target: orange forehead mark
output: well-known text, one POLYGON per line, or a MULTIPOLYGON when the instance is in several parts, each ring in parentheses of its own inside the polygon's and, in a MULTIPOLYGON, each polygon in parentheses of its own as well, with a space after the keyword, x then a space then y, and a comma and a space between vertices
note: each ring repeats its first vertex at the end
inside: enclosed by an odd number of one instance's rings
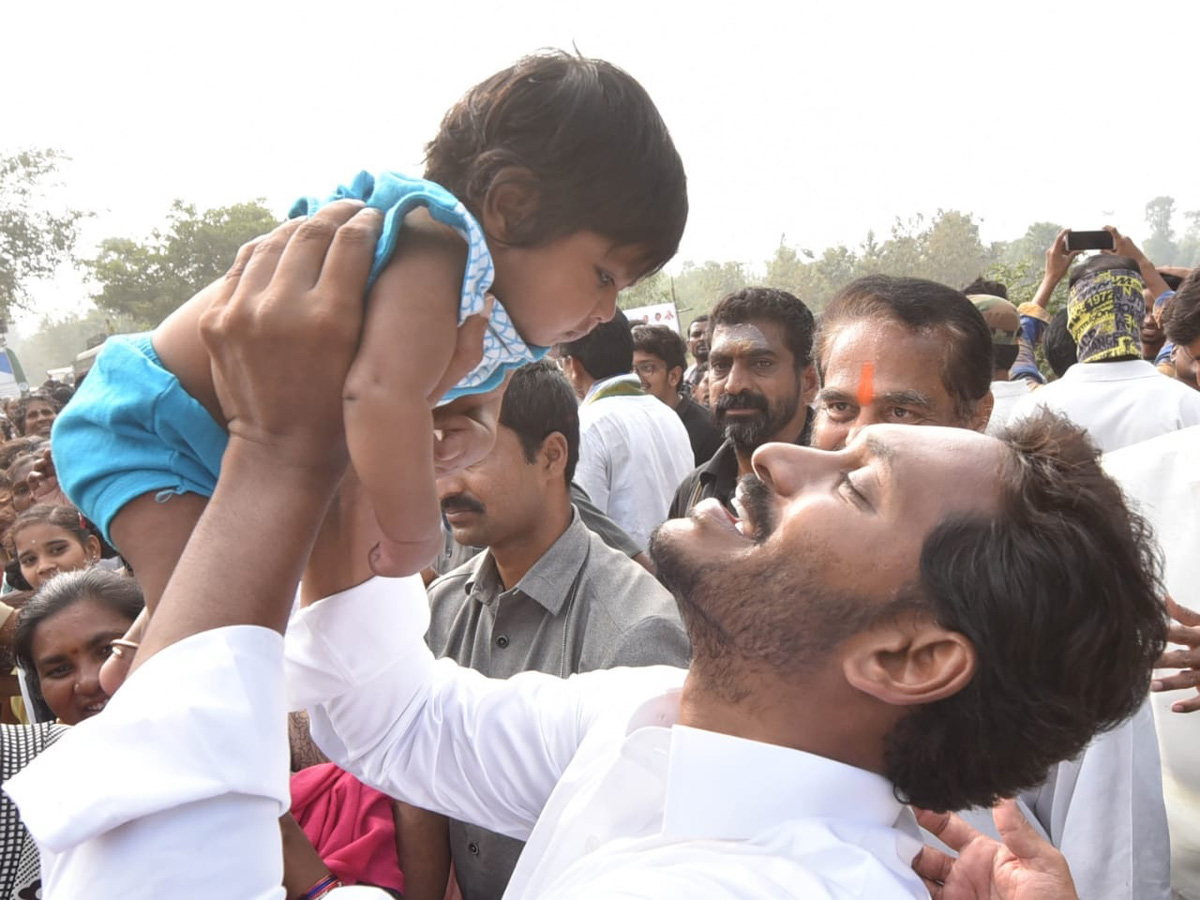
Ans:
POLYGON ((860 407, 864 407, 870 405, 873 401, 874 397, 873 388, 873 379, 874 367, 872 362, 864 362, 861 367, 859 384, 857 390, 857 402, 860 407))

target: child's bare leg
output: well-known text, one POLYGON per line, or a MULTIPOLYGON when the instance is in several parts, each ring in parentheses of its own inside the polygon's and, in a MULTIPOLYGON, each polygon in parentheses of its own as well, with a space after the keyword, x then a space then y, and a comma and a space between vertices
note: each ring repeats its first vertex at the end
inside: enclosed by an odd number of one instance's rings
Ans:
POLYGON ((165 502, 157 502, 158 491, 141 495, 125 505, 113 519, 110 529, 115 546, 132 568, 145 596, 148 613, 152 615, 189 538, 207 503, 207 499, 195 493, 172 494, 165 502))

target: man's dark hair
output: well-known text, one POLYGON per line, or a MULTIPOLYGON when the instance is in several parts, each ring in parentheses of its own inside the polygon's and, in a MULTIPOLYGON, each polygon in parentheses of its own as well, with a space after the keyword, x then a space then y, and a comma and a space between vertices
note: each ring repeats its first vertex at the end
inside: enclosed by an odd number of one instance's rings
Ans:
POLYGON ((1192 271, 1176 290, 1175 295, 1169 299, 1162 321, 1164 331, 1168 339, 1177 345, 1189 345, 1200 336, 1200 268, 1192 271))
POLYGON ((631 371, 634 345, 629 323, 623 312, 618 308, 613 319, 598 326, 586 335, 573 341, 559 344, 557 350, 559 356, 574 358, 593 379, 600 380, 622 374, 627 374, 631 371))
POLYGON ((1104 271, 1115 269, 1128 269, 1140 274, 1139 266, 1136 261, 1128 257, 1106 254, 1098 254, 1088 258, 1071 270, 1069 277, 1069 285, 1074 286, 1079 279, 1104 271))
POLYGON ((963 293, 941 284, 922 279, 876 275, 857 279, 839 292, 823 313, 817 340, 817 365, 823 379, 830 344, 835 333, 843 323, 862 319, 875 319, 897 323, 915 333, 941 336, 945 348, 941 371, 943 386, 955 402, 955 414, 962 420, 969 418, 978 402, 990 391, 991 379, 995 367, 991 333, 981 313, 963 293))
POLYGON ((675 330, 667 326, 657 325, 638 325, 633 327, 632 332, 634 350, 656 355, 665 362, 668 373, 675 368, 686 369, 686 344, 675 330))
POLYGON ((1184 278, 1176 274, 1159 270, 1158 273, 1167 285, 1170 290, 1177 292, 1184 279, 1184 278))
POLYGON ((514 245, 535 245, 587 229, 621 244, 646 247, 643 275, 661 267, 675 254, 686 223, 688 208, 684 167, 661 116, 643 87, 627 73, 608 62, 558 51, 545 51, 528 56, 472 88, 444 117, 437 137, 427 145, 425 177, 449 189, 478 218, 486 195, 504 181, 522 180, 537 191, 536 209, 506 239, 514 245))
POLYGON ((747 287, 726 296, 713 307, 708 320, 707 340, 711 349, 715 327, 741 324, 757 319, 777 322, 783 329, 787 346, 793 357, 795 370, 799 372, 811 363, 815 321, 812 313, 804 303, 792 294, 782 290, 762 287, 747 287))
POLYGON ((1068 328, 1068 314, 1065 308, 1058 311, 1052 318, 1046 328, 1043 339, 1043 355, 1057 378, 1061 378, 1068 368, 1078 362, 1076 343, 1068 328))
POLYGON ((984 294, 1001 297, 1003 299, 1008 300, 1008 295, 1007 288, 1003 283, 996 281, 986 280, 981 276, 962 289, 962 293, 966 295, 984 294))
POLYGON ((567 458, 564 474, 565 483, 570 486, 579 457, 580 431, 577 400, 571 386, 553 362, 544 360, 523 365, 514 372, 503 396, 498 422, 513 431, 520 441, 526 461, 532 464, 549 434, 557 432, 562 434, 567 444, 567 458))
POLYGON ((710 314, 706 313, 698 315, 689 323, 688 330, 691 331, 691 326, 697 323, 707 323, 710 319, 710 314))
POLYGON ((976 652, 975 673, 966 688, 949 698, 914 709, 888 736, 885 763, 898 795, 916 805, 939 811, 985 806, 1043 782, 1051 765, 1078 756, 1095 734, 1118 726, 1136 712, 1147 696, 1152 669, 1165 644, 1167 624, 1159 566, 1148 524, 1127 507, 1120 488, 1100 467, 1097 450, 1083 431, 1061 416, 1045 411, 1011 426, 1002 437, 1013 453, 1002 477, 1002 500, 997 513, 953 516, 935 529, 923 544, 916 595, 941 625, 970 639, 976 652))

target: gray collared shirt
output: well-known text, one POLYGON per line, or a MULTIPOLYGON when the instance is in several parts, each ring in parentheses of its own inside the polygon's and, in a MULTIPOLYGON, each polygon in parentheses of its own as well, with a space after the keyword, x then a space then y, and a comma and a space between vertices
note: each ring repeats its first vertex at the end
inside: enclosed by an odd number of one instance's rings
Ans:
MULTIPOLYGON (((489 676, 504 678, 529 669, 563 676, 603 668, 665 664, 686 667, 691 653, 674 599, 654 577, 624 554, 612 549, 585 527, 574 508, 571 524, 516 585, 505 591, 491 553, 486 551, 430 584, 431 624, 426 640, 435 655, 450 657, 489 676)), ((524 843, 465 823, 450 822, 450 840, 455 869, 464 900, 500 900, 524 843)))

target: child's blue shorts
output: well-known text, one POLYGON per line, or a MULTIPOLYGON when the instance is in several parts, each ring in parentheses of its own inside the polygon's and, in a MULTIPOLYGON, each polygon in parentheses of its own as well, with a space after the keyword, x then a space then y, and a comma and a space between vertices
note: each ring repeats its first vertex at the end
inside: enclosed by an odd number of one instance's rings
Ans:
POLYGON ((68 498, 101 530, 105 540, 113 544, 109 526, 120 508, 137 497, 152 491, 166 495, 192 492, 209 498, 214 490, 228 436, 199 402, 185 391, 176 376, 164 369, 152 345, 150 333, 110 337, 78 390, 53 423, 52 450, 59 481, 68 498))

